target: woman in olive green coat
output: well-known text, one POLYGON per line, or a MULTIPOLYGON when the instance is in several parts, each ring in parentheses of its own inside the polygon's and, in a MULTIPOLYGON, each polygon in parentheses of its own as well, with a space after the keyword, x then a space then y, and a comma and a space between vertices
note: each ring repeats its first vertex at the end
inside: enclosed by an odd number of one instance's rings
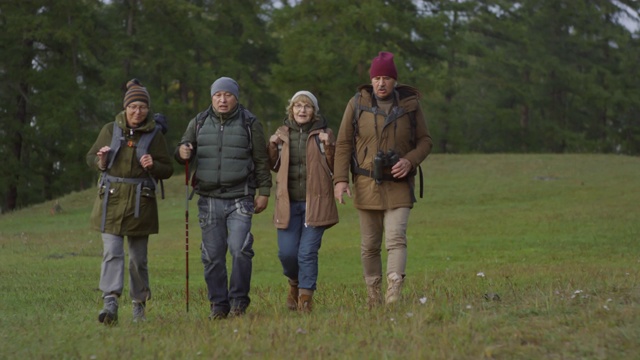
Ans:
POLYGON ((101 269, 100 288, 103 293, 104 307, 98 317, 99 321, 108 325, 117 322, 118 299, 122 293, 124 285, 124 237, 127 236, 129 247, 129 293, 133 302, 133 321, 145 320, 145 303, 151 296, 149 285, 147 261, 147 247, 149 234, 158 234, 158 213, 155 192, 156 181, 169 178, 172 174, 173 170, 165 139, 149 110, 150 100, 148 92, 137 79, 128 82, 123 104, 124 110, 116 115, 115 121, 104 125, 97 139, 87 154, 87 162, 90 167, 102 171, 100 182, 91 217, 92 228, 101 232, 103 243, 103 257, 101 269))

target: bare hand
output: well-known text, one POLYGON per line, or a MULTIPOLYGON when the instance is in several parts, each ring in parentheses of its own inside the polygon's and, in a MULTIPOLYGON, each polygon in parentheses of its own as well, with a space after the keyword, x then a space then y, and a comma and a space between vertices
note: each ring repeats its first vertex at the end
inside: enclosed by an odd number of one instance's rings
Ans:
POLYGON ((351 192, 349 187, 348 182, 339 182, 335 184, 334 189, 334 197, 340 202, 338 203, 344 204, 345 202, 343 196, 344 193, 346 192, 349 198, 351 198, 351 192))
POLYGON ((153 166, 153 160, 150 154, 144 154, 140 159, 140 163, 142 167, 146 170, 150 170, 153 166))
POLYGON ((256 215, 257 214, 261 212, 267 208, 269 196, 259 195, 255 198, 254 203, 254 207, 256 215))
POLYGON ((275 134, 271 136, 269 140, 272 143, 277 144, 282 143, 282 141, 278 135, 279 134, 275 134))
POLYGON ((182 160, 187 160, 191 158, 193 147, 191 143, 186 143, 179 146, 179 155, 182 160))
POLYGON ((325 132, 323 132, 318 134, 318 139, 322 141, 325 145, 328 145, 329 139, 329 134, 325 132))
POLYGON ((393 177, 398 179, 406 177, 411 171, 413 167, 410 161, 404 158, 400 158, 398 162, 393 166, 391 170, 391 174, 393 177))
POLYGON ((96 155, 99 157, 98 166, 101 170, 105 170, 107 166, 108 153, 110 152, 111 148, 108 146, 102 146, 104 147, 100 148, 96 155))

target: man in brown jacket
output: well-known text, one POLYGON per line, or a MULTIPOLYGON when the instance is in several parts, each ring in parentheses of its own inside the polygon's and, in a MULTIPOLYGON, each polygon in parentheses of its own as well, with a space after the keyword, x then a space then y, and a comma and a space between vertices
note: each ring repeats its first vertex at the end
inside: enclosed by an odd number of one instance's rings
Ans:
POLYGON ((399 300, 405 275, 407 255, 407 243, 406 232, 410 210, 416 200, 413 192, 416 169, 431 151, 432 142, 419 101, 420 94, 416 88, 397 84, 397 72, 391 52, 381 52, 372 61, 370 72, 371 85, 360 86, 355 96, 349 101, 343 116, 336 144, 334 180, 334 196, 340 203, 344 203, 344 193, 351 197, 349 185, 349 168, 353 176, 354 192, 354 205, 359 213, 361 237, 361 257, 368 296, 367 302, 370 308, 382 303, 382 271, 381 250, 383 231, 388 254, 386 303, 390 304, 399 300))

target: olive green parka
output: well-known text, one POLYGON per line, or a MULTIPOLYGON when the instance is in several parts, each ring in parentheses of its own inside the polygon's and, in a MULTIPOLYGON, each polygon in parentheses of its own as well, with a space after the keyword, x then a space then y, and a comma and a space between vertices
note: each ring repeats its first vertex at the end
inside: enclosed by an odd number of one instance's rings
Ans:
MULTIPOLYGON (((140 200, 140 210, 139 217, 134 217, 136 198, 136 184, 112 183, 106 212, 104 233, 126 236, 141 236, 158 233, 159 227, 158 212, 155 191, 143 187, 140 200)), ((125 143, 120 147, 112 167, 106 171, 111 176, 126 178, 149 178, 149 174, 156 179, 168 179, 173 173, 173 169, 165 138, 159 130, 149 145, 148 153, 153 157, 153 166, 148 172, 141 166, 136 156, 136 146, 143 133, 152 131, 156 125, 151 111, 141 126, 135 129, 127 128, 125 110, 115 117, 115 123, 124 131, 125 143)), ((103 146, 110 146, 112 139, 114 122, 110 122, 103 126, 95 142, 86 155, 87 164, 92 168, 99 171, 97 153, 103 146)), ((92 229, 100 231, 101 229, 104 188, 99 185, 90 220, 92 229)))

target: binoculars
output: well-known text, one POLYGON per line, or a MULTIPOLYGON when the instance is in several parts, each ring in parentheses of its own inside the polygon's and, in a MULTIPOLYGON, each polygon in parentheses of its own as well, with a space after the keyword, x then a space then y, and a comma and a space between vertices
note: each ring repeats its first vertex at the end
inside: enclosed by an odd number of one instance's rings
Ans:
POLYGON ((399 161, 399 157, 394 150, 390 150, 386 153, 380 150, 375 154, 374 161, 373 177, 379 184, 384 178, 384 170, 389 169, 395 165, 399 161))

